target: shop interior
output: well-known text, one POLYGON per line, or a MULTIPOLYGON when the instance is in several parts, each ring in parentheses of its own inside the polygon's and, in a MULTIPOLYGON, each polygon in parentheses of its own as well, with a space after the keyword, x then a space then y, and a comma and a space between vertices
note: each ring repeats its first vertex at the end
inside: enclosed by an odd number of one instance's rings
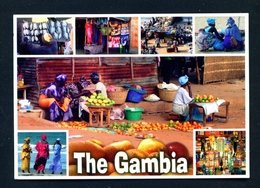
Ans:
POLYGON ((246 136, 245 131, 197 131, 196 134, 196 175, 244 175, 246 172, 246 147, 245 149, 246 141, 246 136))

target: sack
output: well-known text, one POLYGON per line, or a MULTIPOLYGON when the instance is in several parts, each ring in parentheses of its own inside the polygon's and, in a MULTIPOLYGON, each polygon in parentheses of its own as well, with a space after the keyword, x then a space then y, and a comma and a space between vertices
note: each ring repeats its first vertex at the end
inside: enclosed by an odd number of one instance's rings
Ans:
POLYGON ((110 119, 113 120, 123 120, 125 117, 124 110, 120 108, 116 108, 112 110, 111 111, 110 119))
POLYGON ((231 47, 235 47, 238 46, 238 43, 234 36, 233 35, 230 39, 230 45, 231 47))

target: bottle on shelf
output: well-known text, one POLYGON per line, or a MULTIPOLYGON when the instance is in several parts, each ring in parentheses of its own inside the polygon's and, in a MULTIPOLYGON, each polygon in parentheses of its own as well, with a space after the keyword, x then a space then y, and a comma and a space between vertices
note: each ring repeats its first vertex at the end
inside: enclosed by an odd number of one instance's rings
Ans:
POLYGON ((18 80, 17 81, 19 87, 20 85, 20 87, 24 86, 24 79, 22 74, 18 74, 18 80))

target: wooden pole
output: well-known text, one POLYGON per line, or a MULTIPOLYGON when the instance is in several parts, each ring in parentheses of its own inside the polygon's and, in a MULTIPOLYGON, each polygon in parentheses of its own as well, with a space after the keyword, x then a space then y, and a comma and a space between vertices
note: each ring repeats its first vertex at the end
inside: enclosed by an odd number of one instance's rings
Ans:
POLYGON ((198 64, 198 58, 196 56, 196 72, 197 76, 198 84, 200 84, 200 74, 198 64))

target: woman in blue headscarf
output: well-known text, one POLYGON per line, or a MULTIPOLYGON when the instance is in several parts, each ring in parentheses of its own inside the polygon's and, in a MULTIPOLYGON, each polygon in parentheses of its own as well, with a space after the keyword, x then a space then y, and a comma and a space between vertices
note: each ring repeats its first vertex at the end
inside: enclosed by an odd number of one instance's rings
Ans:
POLYGON ((207 19, 208 27, 207 25, 204 29, 207 34, 207 38, 206 41, 207 39, 208 48, 213 47, 215 51, 216 50, 224 50, 223 41, 223 37, 220 35, 215 27, 215 20, 217 19, 213 18, 209 18, 207 19))
MULTIPOLYGON (((184 120, 188 121, 189 119, 189 102, 190 104, 193 100, 192 95, 191 84, 187 75, 183 76, 178 79, 180 86, 177 91, 175 97, 173 101, 173 109, 172 107, 173 112, 174 112, 181 115, 182 116, 182 120, 184 120), (187 92, 186 87, 188 87, 188 91, 187 92)), ((195 119, 201 121, 203 120, 202 114, 200 114, 198 109, 194 108, 192 113, 193 119, 195 119)))
POLYGON ((38 102, 40 107, 45 109, 49 109, 50 116, 50 120, 53 121, 57 122, 61 120, 63 121, 67 121, 71 119, 73 117, 71 109, 69 105, 70 101, 70 99, 66 97, 65 96, 65 83, 67 79, 66 75, 64 74, 59 74, 55 76, 55 81, 50 84, 47 88, 42 91, 42 93, 39 98, 38 102))
POLYGON ((243 42, 239 28, 236 26, 235 21, 232 17, 228 17, 230 18, 227 21, 227 28, 225 29, 224 36, 225 36, 223 44, 226 51, 229 51, 234 49, 239 50, 243 50, 244 48, 244 42, 243 42))

